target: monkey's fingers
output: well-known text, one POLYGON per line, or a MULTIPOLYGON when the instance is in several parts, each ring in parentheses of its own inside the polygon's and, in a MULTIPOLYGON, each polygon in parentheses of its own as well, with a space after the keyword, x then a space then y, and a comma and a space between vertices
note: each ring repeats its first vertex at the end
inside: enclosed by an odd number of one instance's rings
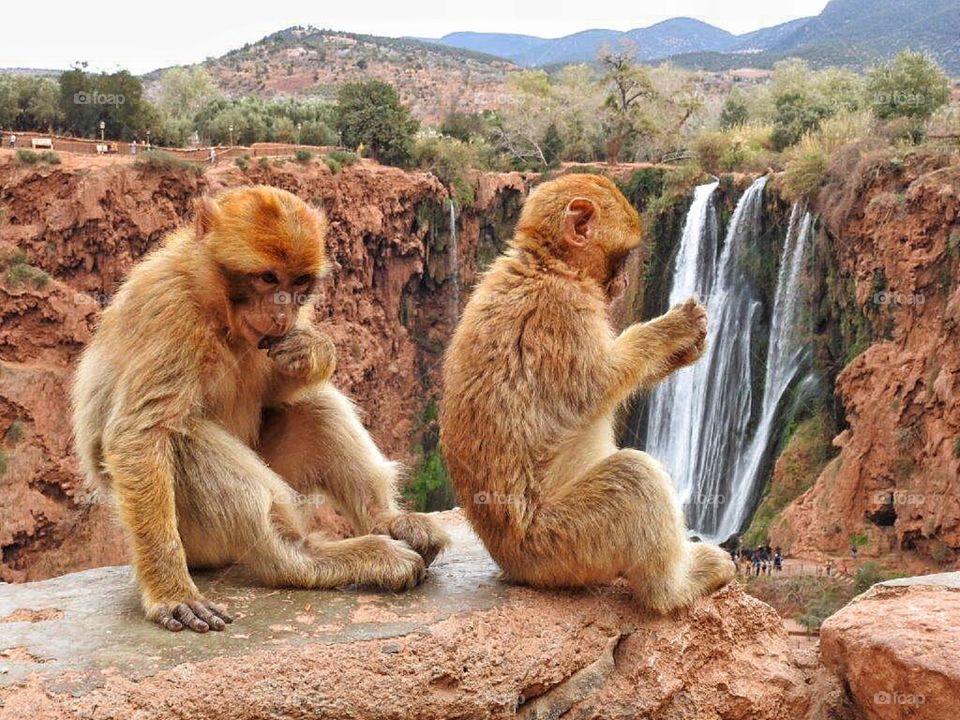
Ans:
POLYGON ((196 616, 190 606, 185 603, 180 603, 173 608, 173 616, 187 627, 196 632, 201 633, 207 632, 210 628, 208 624, 196 616))
MULTIPOLYGON (((212 603, 205 601, 197 601, 188 603, 189 607, 199 619, 208 625, 211 630, 220 631, 224 629, 229 617, 224 611, 212 603)), ((228 620, 232 623, 232 617, 228 620)))

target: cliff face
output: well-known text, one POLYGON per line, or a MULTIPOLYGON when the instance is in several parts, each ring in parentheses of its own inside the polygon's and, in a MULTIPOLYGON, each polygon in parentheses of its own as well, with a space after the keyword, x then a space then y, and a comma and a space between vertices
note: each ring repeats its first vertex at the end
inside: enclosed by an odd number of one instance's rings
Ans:
POLYGON ((452 257, 447 190, 432 176, 360 163, 333 175, 322 163, 257 166, 244 173, 237 168, 220 167, 201 175, 190 168, 139 169, 131 165, 64 158, 64 165, 27 169, 0 152, 0 418, 2 498, 0 505, 0 580, 22 581, 125 560, 125 549, 107 506, 84 489, 70 446, 68 383, 73 361, 93 333, 100 309, 118 286, 127 270, 171 229, 188 218, 192 200, 203 193, 241 184, 264 183, 279 186, 326 210, 331 224, 327 247, 334 266, 318 306, 318 318, 337 343, 339 362, 335 382, 357 401, 374 436, 388 454, 412 463, 419 436, 430 429, 426 411, 437 392, 442 348, 455 323, 461 288, 468 288, 479 266, 499 251, 499 237, 508 237, 526 186, 519 173, 477 177, 476 203, 459 214, 457 261, 452 257), (458 265, 460 282, 452 282, 458 265))
POLYGON ((827 189, 819 202, 825 218, 818 250, 821 276, 813 279, 821 308, 819 362, 840 368, 835 387, 841 431, 833 441, 840 454, 826 465, 816 482, 772 523, 772 541, 798 554, 848 553, 852 543, 860 546, 861 553, 874 557, 896 552, 897 562, 954 565, 960 545, 960 248, 960 164, 955 157, 908 157, 902 162, 864 154, 842 184, 827 189))

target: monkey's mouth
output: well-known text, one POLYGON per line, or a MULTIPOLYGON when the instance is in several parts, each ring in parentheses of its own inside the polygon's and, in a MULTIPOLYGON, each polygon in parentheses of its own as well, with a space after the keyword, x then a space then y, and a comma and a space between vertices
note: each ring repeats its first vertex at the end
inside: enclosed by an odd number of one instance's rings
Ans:
POLYGON ((258 349, 262 350, 271 348, 284 337, 281 335, 264 335, 258 343, 258 349))

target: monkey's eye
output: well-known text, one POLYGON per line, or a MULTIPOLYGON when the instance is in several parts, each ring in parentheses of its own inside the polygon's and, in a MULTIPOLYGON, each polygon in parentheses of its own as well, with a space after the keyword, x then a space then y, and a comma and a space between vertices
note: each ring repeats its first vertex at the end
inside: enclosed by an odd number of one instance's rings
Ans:
POLYGON ((261 274, 260 276, 260 280, 268 284, 278 284, 279 280, 276 274, 268 271, 261 274))
POLYGON ((312 277, 308 274, 304 274, 294 279, 294 285, 298 286, 302 286, 308 284, 312 277))

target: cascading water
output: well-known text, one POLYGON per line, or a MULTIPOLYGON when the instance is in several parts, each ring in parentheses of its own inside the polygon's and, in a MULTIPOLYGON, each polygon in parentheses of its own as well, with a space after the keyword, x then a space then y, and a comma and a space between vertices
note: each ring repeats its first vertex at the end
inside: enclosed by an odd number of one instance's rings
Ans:
POLYGON ((754 407, 753 378, 760 369, 753 367, 752 351, 757 341, 762 306, 743 276, 744 257, 759 241, 765 176, 753 183, 738 202, 718 256, 718 231, 712 198, 717 182, 696 187, 678 250, 669 299, 671 306, 695 294, 706 304, 709 321, 707 352, 697 363, 674 374, 652 394, 647 407, 645 450, 662 461, 673 477, 692 531, 721 540, 741 529, 756 498, 759 470, 769 450, 779 406, 803 362, 803 347, 794 331, 801 304, 798 299, 800 274, 807 241, 812 232, 813 218, 795 205, 783 250, 773 308, 759 420, 749 434, 754 407))
POLYGON ((456 206, 455 202, 452 198, 448 200, 450 241, 449 250, 449 272, 453 287, 451 313, 455 324, 459 319, 461 295, 458 239, 456 206))

